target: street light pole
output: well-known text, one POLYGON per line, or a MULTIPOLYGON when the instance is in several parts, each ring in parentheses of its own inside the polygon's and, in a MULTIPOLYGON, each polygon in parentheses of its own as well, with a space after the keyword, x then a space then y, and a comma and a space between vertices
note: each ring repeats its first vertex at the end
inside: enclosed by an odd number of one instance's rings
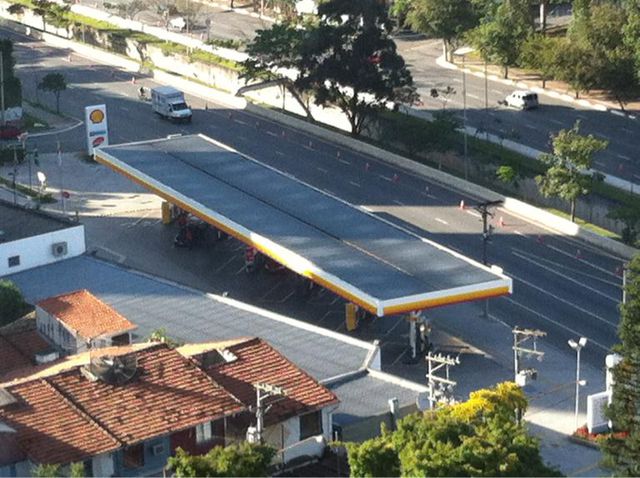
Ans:
POLYGON ((580 337, 578 341, 571 339, 568 342, 569 346, 576 351, 577 355, 576 372, 575 397, 575 425, 576 429, 578 428, 579 404, 579 392, 580 386, 586 384, 586 382, 581 382, 580 377, 580 356, 582 348, 586 345, 587 341, 587 337, 580 337))
POLYGON ((468 166, 468 145, 467 130, 466 126, 467 122, 466 109, 466 80, 465 61, 465 57, 466 56, 462 55, 462 63, 463 85, 463 124, 464 146, 464 164, 465 180, 468 180, 469 167, 468 166))

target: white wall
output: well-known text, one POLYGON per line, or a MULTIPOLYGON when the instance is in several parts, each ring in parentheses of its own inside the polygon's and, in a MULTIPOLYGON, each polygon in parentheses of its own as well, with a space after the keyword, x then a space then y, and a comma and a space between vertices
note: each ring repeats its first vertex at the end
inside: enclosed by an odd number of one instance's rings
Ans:
POLYGON ((40 307, 36 305, 36 321, 39 332, 50 339, 55 345, 63 349, 66 353, 73 354, 82 352, 86 350, 86 345, 83 340, 78 338, 76 334, 67 327, 64 323, 60 321, 40 307), (66 336, 62 333, 64 331, 68 332, 66 336))
POLYGON ((84 225, 80 225, 60 230, 10 242, 0 243, 0 277, 36 267, 81 255, 86 251, 84 225), (67 254, 59 257, 54 256, 52 252, 52 245, 61 242, 67 242, 67 254), (13 267, 8 267, 8 259, 14 256, 20 256, 20 265, 13 267))
POLYGON ((92 461, 93 475, 91 476, 102 477, 111 477, 114 473, 114 462, 112 454, 103 454, 94 456, 92 461))

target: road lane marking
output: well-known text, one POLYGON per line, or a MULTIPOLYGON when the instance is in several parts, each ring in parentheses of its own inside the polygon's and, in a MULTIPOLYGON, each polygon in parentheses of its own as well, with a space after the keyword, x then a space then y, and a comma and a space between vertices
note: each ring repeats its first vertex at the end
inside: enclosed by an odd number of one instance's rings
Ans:
POLYGON ((339 159, 339 163, 340 162, 344 164, 351 165, 351 162, 348 161, 343 159, 339 159))
MULTIPOLYGON (((574 336, 580 336, 584 335, 583 333, 576 331, 553 319, 541 313, 536 311, 525 305, 520 303, 509 297, 503 296, 502 298, 507 301, 555 325, 560 328, 565 330, 569 332, 574 336)), ((590 343, 592 343, 599 347, 608 352, 610 348, 603 345, 598 342, 592 338, 588 337, 590 343)))
POLYGON ((279 156, 284 156, 284 153, 278 150, 275 150, 275 154, 279 156))
MULTIPOLYGON (((584 276, 592 280, 595 280, 603 283, 617 288, 621 288, 621 277, 617 277, 619 282, 614 282, 606 279, 595 276, 581 270, 570 267, 564 265, 561 267, 565 270, 570 271, 576 274, 584 276)), ((548 259, 528 253, 520 249, 514 248, 524 255, 527 255, 531 258, 535 258, 537 261, 546 263, 553 266, 557 266, 558 262, 554 260, 548 259)))
POLYGON ((392 180, 392 178, 384 176, 379 174, 378 177, 384 180, 391 182, 392 180))
POLYGON ((393 199, 395 200, 393 200, 394 203, 400 205, 400 206, 404 206, 407 205, 402 202, 398 200, 393 199))
POLYGON ((503 92, 499 90, 493 89, 489 90, 493 93, 501 95, 503 94, 503 92))
POLYGON ((618 157, 624 160, 630 161, 631 159, 630 157, 625 155, 619 154, 618 153, 618 157))
POLYGON ((320 167, 316 167, 317 170, 321 171, 321 172, 326 174, 327 172, 328 174, 328 170, 325 169, 320 167))
POLYGON ((529 258, 513 249, 512 252, 515 256, 547 271, 551 273, 559 276, 569 281, 578 285, 582 288, 587 289, 595 294, 599 295, 617 304, 620 303, 620 298, 615 298, 608 295, 594 288, 590 287, 586 285, 582 282, 572 278, 555 270, 550 267, 545 266, 539 263, 537 260, 529 258))
POLYGON ((563 124, 564 123, 560 121, 552 118, 549 118, 548 121, 549 121, 557 125, 558 125, 562 126, 563 124))
POLYGON ((521 232, 517 230, 514 230, 513 232, 518 235, 523 237, 528 238, 528 236, 521 232))
POLYGON ((353 181, 349 181, 350 184, 356 187, 360 188, 361 186, 361 185, 353 181))
POLYGON ((595 314, 590 311, 579 306, 567 300, 544 289, 535 285, 530 282, 523 279, 517 276, 512 273, 509 273, 512 277, 526 285, 545 294, 570 307, 574 308, 584 314, 588 315, 601 322, 605 324, 614 328, 617 328, 617 324, 609 321, 595 314))
POLYGON ((445 225, 448 225, 448 222, 440 218, 436 217, 435 220, 436 221, 445 225))
POLYGON ((607 270, 602 268, 582 259, 577 258, 574 254, 565 251, 552 245, 548 245, 549 248, 557 252, 566 256, 574 259, 597 270, 606 274, 614 277, 619 278, 617 275, 607 270))
POLYGON ((248 124, 244 121, 239 119, 235 119, 235 122, 240 124, 242 125, 246 125, 248 124))
POLYGON ((472 210, 469 210, 465 209, 465 211, 466 213, 471 215, 475 217, 481 218, 482 217, 479 213, 472 210))
POLYGON ((534 125, 531 125, 527 123, 524 123, 524 126, 527 128, 535 130, 539 129, 534 125))
POLYGON ((267 134, 273 137, 278 137, 277 133, 270 131, 266 131, 267 134))
POLYGON ((482 99, 478 96, 470 93, 467 93, 467 97, 472 98, 478 100, 482 99))

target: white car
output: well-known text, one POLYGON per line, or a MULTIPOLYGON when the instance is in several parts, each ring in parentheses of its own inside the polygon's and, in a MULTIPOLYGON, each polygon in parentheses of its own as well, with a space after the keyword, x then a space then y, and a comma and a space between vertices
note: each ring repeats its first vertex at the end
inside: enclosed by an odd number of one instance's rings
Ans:
POLYGON ((504 102, 507 106, 518 109, 525 110, 539 107, 538 94, 532 91, 517 90, 512 93, 506 97, 504 102))
POLYGON ((183 31, 186 27, 186 20, 182 17, 171 18, 168 25, 170 29, 179 31, 183 31))

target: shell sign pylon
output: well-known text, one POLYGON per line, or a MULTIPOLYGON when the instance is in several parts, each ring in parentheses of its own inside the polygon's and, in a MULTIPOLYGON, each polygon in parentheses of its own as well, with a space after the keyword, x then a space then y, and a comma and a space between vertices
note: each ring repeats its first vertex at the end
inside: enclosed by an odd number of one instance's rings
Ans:
POLYGON ((108 131, 106 105, 102 104, 102 105, 85 106, 85 120, 87 144, 87 150, 89 155, 93 155, 95 147, 106 146, 109 144, 108 137, 108 131))

